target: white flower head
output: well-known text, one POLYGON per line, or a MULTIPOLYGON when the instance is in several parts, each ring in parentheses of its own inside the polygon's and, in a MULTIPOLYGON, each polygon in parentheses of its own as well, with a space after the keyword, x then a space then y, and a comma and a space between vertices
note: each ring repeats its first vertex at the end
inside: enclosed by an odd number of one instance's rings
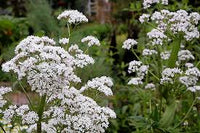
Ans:
POLYGON ((88 46, 90 47, 94 45, 99 46, 100 46, 100 42, 96 37, 92 36, 86 36, 88 37, 84 37, 81 41, 82 42, 88 42, 88 46))
POLYGON ((143 56, 150 56, 158 53, 156 50, 146 49, 144 49, 142 53, 143 56))
POLYGON ((145 89, 150 89, 155 90, 155 84, 152 83, 148 83, 145 87, 145 89))
POLYGON ((68 44, 69 42, 69 38, 61 38, 63 39, 59 39, 59 43, 62 44, 68 44))
POLYGON ((143 78, 137 77, 133 78, 131 78, 131 79, 128 83, 128 85, 138 85, 143 84, 142 79, 143 78))
POLYGON ((113 82, 112 82, 111 78, 104 76, 100 77, 97 77, 91 80, 91 81, 89 80, 86 85, 81 88, 80 92, 86 91, 85 90, 90 88, 95 89, 96 89, 101 92, 102 92, 107 96, 113 95, 112 90, 109 88, 113 86, 113 82))
POLYGON ((142 14, 139 18, 139 20, 141 23, 148 22, 150 17, 150 15, 148 14, 142 14))
POLYGON ((56 18, 60 20, 61 19, 66 19, 69 24, 73 24, 77 23, 88 22, 88 20, 85 15, 84 15, 80 12, 76 10, 67 10, 63 12, 56 18))
POLYGON ((130 48, 134 46, 137 45, 138 42, 133 39, 128 39, 124 41, 123 44, 122 48, 129 50, 132 49, 130 48))

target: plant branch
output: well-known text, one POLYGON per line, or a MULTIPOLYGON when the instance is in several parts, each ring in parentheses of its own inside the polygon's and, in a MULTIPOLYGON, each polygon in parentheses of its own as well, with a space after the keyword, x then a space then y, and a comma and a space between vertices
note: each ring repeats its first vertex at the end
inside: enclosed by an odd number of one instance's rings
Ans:
POLYGON ((192 103, 189 109, 186 114, 180 122, 175 126, 174 125, 174 129, 181 125, 182 122, 183 124, 183 122, 188 116, 193 107, 195 103, 197 98, 195 98, 192 103))

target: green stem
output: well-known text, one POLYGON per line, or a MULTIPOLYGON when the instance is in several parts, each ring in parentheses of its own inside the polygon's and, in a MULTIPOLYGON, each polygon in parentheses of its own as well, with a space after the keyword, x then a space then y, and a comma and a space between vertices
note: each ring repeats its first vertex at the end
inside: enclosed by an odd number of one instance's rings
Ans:
POLYGON ((71 35, 70 28, 69 24, 67 24, 68 36, 69 40, 71 35))
MULTIPOLYGON (((141 60, 137 54, 135 52, 133 48, 131 49, 133 50, 131 50, 137 59, 137 60, 141 61, 141 60)), ((161 79, 158 77, 153 73, 149 70, 148 71, 149 73, 159 81, 161 79)))
POLYGON ((25 95, 29 102, 31 108, 33 111, 33 105, 30 98, 25 89, 22 85, 20 81, 19 82, 19 83, 25 95))
POLYGON ((6 132, 2 125, 0 125, 0 126, 4 133, 6 133, 6 132))
POLYGON ((172 43, 172 51, 169 59, 168 66, 168 67, 172 68, 175 67, 176 62, 178 58, 178 53, 180 49, 181 41, 181 39, 179 38, 175 38, 175 39, 172 43))
POLYGON ((41 123, 42 119, 43 111, 44 113, 46 99, 46 95, 42 96, 41 99, 40 104, 38 110, 38 115, 39 119, 37 123, 37 133, 41 133, 42 131, 41 123))
POLYGON ((174 125, 174 129, 181 125, 182 122, 183 124, 183 122, 188 116, 194 105, 196 101, 196 98, 195 98, 192 103, 188 111, 181 121, 175 126, 174 125))

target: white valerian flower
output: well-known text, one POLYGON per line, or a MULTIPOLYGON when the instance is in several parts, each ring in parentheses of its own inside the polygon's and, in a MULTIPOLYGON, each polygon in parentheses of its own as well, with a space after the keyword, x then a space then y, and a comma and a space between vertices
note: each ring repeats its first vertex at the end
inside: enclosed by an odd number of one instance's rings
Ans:
POLYGON ((129 63, 128 72, 130 73, 139 71, 140 66, 141 68, 142 63, 143 62, 139 61, 134 60, 129 63))
POLYGON ((147 74, 149 67, 148 65, 142 65, 137 72, 137 76, 142 77, 140 78, 145 78, 143 77, 147 74))
POLYGON ((147 56, 159 53, 155 50, 148 49, 144 49, 142 53, 143 56, 147 56))
POLYGON ((181 61, 192 60, 196 59, 195 58, 189 50, 182 50, 178 52, 178 60, 181 61))
POLYGON ((150 89, 155 90, 155 84, 152 83, 148 83, 145 87, 145 89, 150 89))
POLYGON ((80 89, 80 92, 82 92, 90 88, 95 89, 96 89, 101 92, 103 92, 105 95, 110 96, 108 95, 113 95, 112 90, 109 88, 113 86, 113 82, 112 82, 111 78, 104 76, 101 77, 97 78, 99 77, 97 77, 93 79, 88 81, 87 84, 80 89))
POLYGON ((22 123, 25 124, 33 124, 37 122, 39 118, 37 113, 33 112, 35 111, 31 111, 26 114, 22 116, 22 123))
POLYGON ((63 12, 56 18, 60 20, 61 19, 66 19, 69 24, 73 24, 77 23, 88 22, 88 20, 85 15, 84 15, 80 12, 76 10, 67 10, 63 12))
POLYGON ((168 5, 168 0, 161 0, 161 3, 164 5, 168 5))
POLYGON ((188 90, 192 92, 195 92, 200 90, 200 86, 191 86, 193 87, 188 87, 188 90))
POLYGON ((7 121, 7 122, 11 122, 12 119, 15 113, 15 109, 18 107, 15 105, 11 105, 7 108, 9 109, 6 109, 3 113, 3 119, 7 121))
POLYGON ((171 51, 163 51, 165 52, 161 52, 160 57, 161 55, 161 59, 166 60, 168 60, 170 57, 171 51))
POLYGON ((194 64, 190 63, 186 63, 185 65, 187 68, 191 68, 194 67, 194 64))
POLYGON ((173 82, 172 78, 173 78, 177 75, 183 74, 182 73, 182 71, 178 68, 165 68, 162 72, 162 78, 160 83, 162 84, 166 83, 170 83, 173 84, 173 82))
POLYGON ((139 18, 139 21, 142 23, 150 21, 149 20, 150 15, 148 14, 142 14, 139 18))
MULTIPOLYGON (((95 100, 81 93, 88 88, 95 89, 106 95, 113 95, 111 88, 113 85, 111 78, 105 76, 94 78, 88 81, 86 85, 82 86, 77 84, 81 82, 81 78, 76 75, 77 69, 79 69, 94 63, 94 59, 85 53, 75 44, 66 49, 59 46, 53 39, 46 37, 28 36, 17 45, 15 49, 15 56, 9 61, 2 65, 2 70, 6 72, 13 72, 18 76, 18 80, 25 79, 30 87, 30 90, 37 94, 41 97, 45 97, 45 107, 42 115, 35 111, 35 105, 30 104, 30 109, 28 105, 23 105, 18 107, 15 105, 11 105, 5 108, 6 100, 3 99, 3 95, 11 91, 12 88, 0 87, 0 111, 3 116, 2 119, 8 122, 14 121, 16 118, 21 120, 20 125, 28 125, 27 132, 35 132, 37 129, 38 122, 40 122, 42 132, 46 132, 55 133, 59 132, 63 133, 68 132, 75 132, 79 133, 83 132, 94 133, 103 133, 108 126, 110 118, 116 118, 116 115, 114 111, 107 107, 103 107, 98 105, 95 100), (80 87, 78 88, 72 87, 74 85, 80 87)), ((66 11, 59 15, 58 19, 67 19, 70 24, 75 23, 86 22, 87 18, 81 13, 75 10, 70 11, 66 11)), ((90 46, 95 45, 101 45, 98 41, 93 38, 86 39, 90 44, 90 46)), ((63 38, 58 42, 64 44, 69 43, 67 38, 63 38)), ((141 73, 145 73, 145 68, 140 68, 141 73)))
POLYGON ((159 3, 159 0, 145 0, 143 1, 143 5, 144 9, 145 9, 149 8, 152 4, 159 3))
POLYGON ((68 50, 69 52, 69 53, 77 55, 75 54, 83 54, 83 51, 79 48, 77 44, 74 44, 70 46, 68 50))
POLYGON ((82 68, 88 65, 89 64, 94 64, 94 59, 88 55, 84 54, 76 54, 75 57, 75 65, 78 67, 82 68))
POLYGON ((189 90, 193 92, 197 92, 195 91, 200 90, 200 86, 197 85, 197 83, 200 77, 200 73, 199 69, 193 66, 191 66, 191 62, 188 68, 185 72, 184 74, 186 75, 181 77, 180 76, 179 81, 188 88, 186 89, 189 90))
POLYGON ((69 42, 69 38, 61 38, 63 39, 59 39, 59 43, 62 44, 68 44, 69 42))
POLYGON ((131 79, 128 83, 128 85, 138 85, 143 84, 142 79, 143 78, 137 77, 133 78, 131 78, 131 79))
POLYGON ((179 78, 179 81, 187 87, 193 86, 196 85, 197 81, 198 81, 198 77, 192 76, 183 76, 179 78))
POLYGON ((124 41, 123 44, 122 48, 129 50, 131 49, 131 46, 132 48, 135 44, 136 46, 138 42, 133 39, 128 39, 124 41))
POLYGON ((82 42, 88 42, 88 46, 90 47, 94 45, 99 46, 100 46, 100 42, 99 41, 96 37, 92 36, 86 36, 88 37, 84 37, 81 41, 82 42))
POLYGON ((163 40, 167 38, 167 37, 164 33, 157 29, 153 29, 151 32, 147 33, 147 35, 149 38, 150 40, 151 38, 152 43, 151 41, 152 45, 162 45, 163 44, 163 40))
POLYGON ((160 3, 164 5, 168 5, 168 0, 144 0, 143 3, 143 8, 146 9, 150 7, 151 7, 152 4, 160 3))
POLYGON ((188 76, 193 76, 200 77, 200 70, 196 67, 192 67, 194 68, 188 68, 190 69, 186 70, 185 74, 188 76))
POLYGON ((186 40, 189 41, 195 38, 199 38, 200 35, 198 30, 197 25, 200 19, 200 15, 196 12, 193 12, 189 14, 187 11, 183 10, 179 10, 175 12, 171 12, 167 10, 162 10, 159 12, 157 11, 152 14, 151 19, 157 23, 157 27, 155 27, 163 32, 167 31, 171 31, 173 34, 184 33, 183 35, 186 40))
POLYGON ((16 109, 16 111, 17 115, 22 116, 26 113, 25 112, 29 111, 29 109, 28 105, 23 105, 19 107, 16 109))
MULTIPOLYGON (((142 80, 147 73, 148 71, 149 66, 147 65, 142 65, 142 63, 143 62, 134 60, 129 63, 128 72, 131 73, 136 72, 136 75, 142 80)), ((134 78, 133 81, 135 80, 134 78)), ((136 79, 137 81, 137 78, 136 79)))

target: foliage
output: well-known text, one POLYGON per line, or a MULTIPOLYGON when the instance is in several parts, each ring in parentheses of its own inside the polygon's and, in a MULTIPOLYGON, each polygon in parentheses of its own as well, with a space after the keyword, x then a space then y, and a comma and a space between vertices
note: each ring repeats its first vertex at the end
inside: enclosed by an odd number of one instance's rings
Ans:
POLYGON ((26 5, 27 11, 27 18, 29 23, 33 29, 35 33, 45 32, 44 33, 44 34, 49 36, 56 37, 60 34, 60 31, 59 26, 55 18, 55 16, 52 16, 52 9, 50 3, 46 0, 28 0, 27 3, 27 7, 26 5))

